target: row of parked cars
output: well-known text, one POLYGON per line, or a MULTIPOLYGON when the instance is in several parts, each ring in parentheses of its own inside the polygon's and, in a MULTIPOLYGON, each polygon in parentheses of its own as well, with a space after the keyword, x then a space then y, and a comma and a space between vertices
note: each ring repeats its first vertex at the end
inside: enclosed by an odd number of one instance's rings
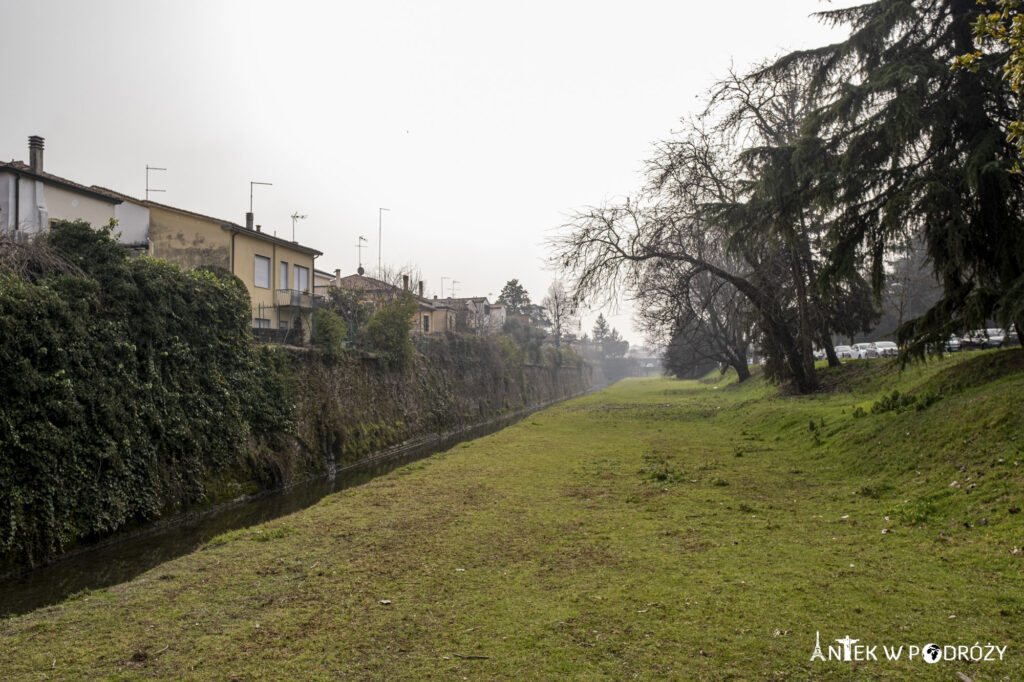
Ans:
MULTIPOLYGON (((898 355, 898 347, 894 342, 886 341, 878 341, 869 343, 857 343, 852 346, 846 345, 838 345, 834 347, 837 356, 841 359, 863 359, 885 357, 893 357, 898 355)), ((821 351, 823 358, 825 351, 821 351)))
MULTIPOLYGON (((946 341, 945 352, 957 352, 963 350, 990 349, 1009 346, 1020 345, 1019 336, 1015 328, 1011 327, 1009 333, 1000 328, 979 329, 969 332, 962 337, 952 336, 946 341)), ((833 348, 840 359, 862 359, 897 356, 899 350, 895 342, 885 341, 878 341, 870 343, 858 343, 851 346, 847 345, 838 345, 833 348)), ((824 351, 817 351, 815 355, 824 358, 824 351)))
POLYGON ((947 343, 947 350, 952 351, 964 349, 984 349, 1020 345, 1020 339, 1015 327, 1011 327, 1008 333, 1000 328, 991 328, 974 330, 961 337, 952 336, 947 343))

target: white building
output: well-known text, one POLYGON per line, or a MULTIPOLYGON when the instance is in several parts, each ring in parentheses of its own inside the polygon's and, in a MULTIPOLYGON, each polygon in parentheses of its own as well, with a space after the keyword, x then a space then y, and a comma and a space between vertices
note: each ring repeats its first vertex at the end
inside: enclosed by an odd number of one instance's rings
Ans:
POLYGON ((139 200, 96 186, 88 187, 46 172, 43 167, 43 138, 33 135, 29 139, 29 163, 14 161, 0 164, 0 232, 30 237, 48 230, 54 220, 85 220, 95 227, 105 226, 112 220, 117 220, 118 241, 136 252, 147 250, 150 221, 150 210, 139 200))

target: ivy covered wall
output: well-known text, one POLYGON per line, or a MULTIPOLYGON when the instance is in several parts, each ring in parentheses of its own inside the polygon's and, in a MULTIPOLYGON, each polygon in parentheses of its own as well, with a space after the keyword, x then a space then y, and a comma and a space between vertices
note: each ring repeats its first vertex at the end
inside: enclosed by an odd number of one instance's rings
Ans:
POLYGON ((291 350, 256 344, 251 337, 249 297, 243 284, 226 270, 206 267, 183 272, 178 266, 146 257, 132 259, 110 238, 111 227, 96 230, 79 222, 58 224, 48 235, 32 243, 0 242, 0 569, 45 561, 76 545, 144 524, 192 506, 212 504, 316 476, 411 437, 455 429, 507 411, 580 392, 589 386, 589 368, 549 355, 543 365, 525 365, 522 353, 512 340, 448 336, 421 339, 411 362, 401 366, 365 353, 291 350))

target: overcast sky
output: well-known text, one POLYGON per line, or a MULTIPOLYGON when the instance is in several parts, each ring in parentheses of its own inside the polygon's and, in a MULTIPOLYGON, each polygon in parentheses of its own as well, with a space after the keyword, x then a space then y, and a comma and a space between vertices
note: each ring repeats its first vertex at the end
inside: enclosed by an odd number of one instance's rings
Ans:
MULTIPOLYGON (((506 281, 517 277, 537 303, 556 274, 545 267, 544 240, 576 209, 634 192, 653 142, 668 135, 682 117, 700 110, 703 92, 731 66, 739 68, 791 49, 823 45, 836 37, 809 15, 824 6, 815 0, 567 2, 408 1, 314 2, 288 1, 0 0, 0 54, 5 84, 0 111, 0 158, 27 160, 27 136, 45 136, 45 170, 70 179, 143 197, 146 164, 169 169, 151 174, 152 199, 243 224, 252 180, 274 183, 255 190, 256 224, 290 240, 293 212, 309 215, 296 228, 296 240, 324 252, 316 267, 349 275, 357 269, 357 238, 366 236, 363 264, 375 271, 378 251, 378 208, 384 206, 382 252, 385 265, 418 267, 430 295, 450 292, 453 277, 457 296, 497 295, 506 281)), ((638 343, 627 308, 609 319, 630 340, 638 343)), ((584 315, 584 330, 591 327, 596 311, 584 315)))

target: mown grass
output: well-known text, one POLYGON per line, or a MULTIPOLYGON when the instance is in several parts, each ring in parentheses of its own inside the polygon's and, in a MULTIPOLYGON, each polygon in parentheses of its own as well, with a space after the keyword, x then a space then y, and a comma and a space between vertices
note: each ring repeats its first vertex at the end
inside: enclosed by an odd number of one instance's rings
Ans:
POLYGON ((883 362, 855 362, 825 373, 826 392, 804 397, 784 395, 758 378, 740 386, 721 381, 633 380, 531 416, 515 426, 330 497, 316 506, 273 523, 220 536, 201 551, 162 565, 130 583, 74 597, 63 604, 0 622, 0 670, 5 678, 376 679, 955 679, 959 671, 978 681, 1024 679, 1024 553, 1024 492, 1024 364, 1020 350, 955 357, 904 371, 883 362), (1004 662, 810 662, 816 631, 825 645, 848 634, 866 644, 997 644, 1009 647, 1004 662), (893 401, 892 392, 935 399, 893 401))

